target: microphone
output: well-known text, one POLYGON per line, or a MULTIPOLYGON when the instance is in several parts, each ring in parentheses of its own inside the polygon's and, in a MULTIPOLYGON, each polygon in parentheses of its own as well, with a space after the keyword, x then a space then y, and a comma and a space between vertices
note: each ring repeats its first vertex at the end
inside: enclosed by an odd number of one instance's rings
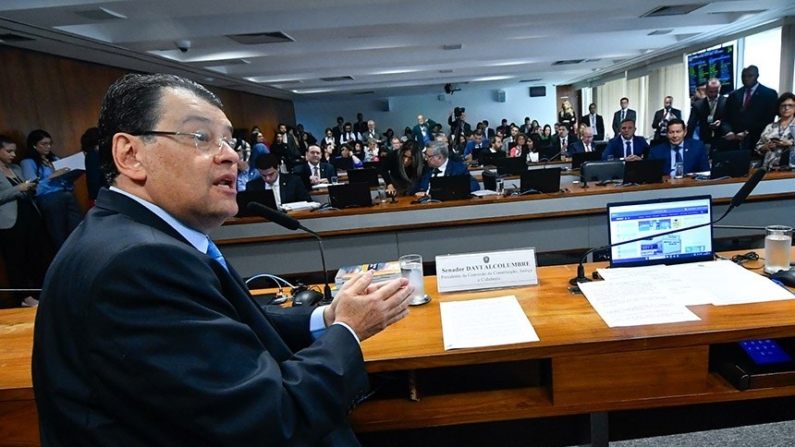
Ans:
MULTIPOLYGON (((725 218, 733 208, 741 205, 756 186, 764 175, 766 171, 760 167, 754 174, 741 188, 732 199, 731 204, 724 214, 714 221, 687 227, 676 229, 653 235, 653 237, 665 236, 703 227, 716 224, 725 218)), ((608 249, 627 244, 638 242, 649 239, 649 235, 604 246, 593 248, 586 251, 582 257, 577 270, 577 277, 573 278, 569 281, 571 285, 576 285, 579 283, 592 281, 585 275, 584 264, 588 255, 598 250, 608 249)))
POLYGON ((314 231, 302 225, 297 219, 272 209, 266 206, 256 202, 249 202, 247 206, 248 211, 258 216, 263 217, 289 230, 294 231, 300 229, 310 234, 316 238, 319 244, 323 269, 324 287, 323 298, 321 302, 327 303, 332 301, 331 292, 326 267, 324 247, 320 235, 314 231))

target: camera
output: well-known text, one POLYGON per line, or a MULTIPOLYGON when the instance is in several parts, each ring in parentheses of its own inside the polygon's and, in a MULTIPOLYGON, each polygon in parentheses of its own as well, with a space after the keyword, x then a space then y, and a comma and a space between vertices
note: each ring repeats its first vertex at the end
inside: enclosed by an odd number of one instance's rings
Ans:
POLYGON ((456 118, 460 118, 463 112, 464 114, 465 112, 465 108, 463 107, 455 107, 454 110, 454 117, 456 118))
POLYGON ((175 42, 176 47, 183 53, 186 53, 191 48, 192 44, 190 40, 180 40, 175 42))

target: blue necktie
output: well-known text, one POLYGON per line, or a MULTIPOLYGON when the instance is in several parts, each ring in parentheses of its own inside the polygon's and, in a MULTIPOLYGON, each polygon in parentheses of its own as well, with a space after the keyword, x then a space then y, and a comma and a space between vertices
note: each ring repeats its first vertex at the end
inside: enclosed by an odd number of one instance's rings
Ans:
POLYGON ((681 163, 683 162, 682 157, 680 150, 681 150, 681 146, 676 146, 674 147, 675 155, 675 162, 677 163, 681 163))
POLYGON ((632 142, 628 141, 626 143, 626 152, 625 157, 629 157, 632 153, 631 143, 632 142))
POLYGON ((221 265, 228 271, 229 270, 225 260, 223 256, 217 247, 208 236, 208 246, 206 254, 211 257, 221 265))

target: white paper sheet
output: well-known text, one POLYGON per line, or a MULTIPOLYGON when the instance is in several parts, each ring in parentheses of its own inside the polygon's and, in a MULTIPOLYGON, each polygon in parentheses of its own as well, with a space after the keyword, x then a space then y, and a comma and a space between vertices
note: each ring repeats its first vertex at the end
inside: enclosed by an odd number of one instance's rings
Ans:
POLYGON ((537 334, 514 295, 501 297, 464 301, 444 302, 440 303, 444 348, 445 350, 491 346, 539 341, 537 334))
POLYGON ((53 166, 56 170, 64 168, 68 168, 71 170, 85 170, 85 154, 81 151, 64 158, 62 158, 53 162, 53 166))

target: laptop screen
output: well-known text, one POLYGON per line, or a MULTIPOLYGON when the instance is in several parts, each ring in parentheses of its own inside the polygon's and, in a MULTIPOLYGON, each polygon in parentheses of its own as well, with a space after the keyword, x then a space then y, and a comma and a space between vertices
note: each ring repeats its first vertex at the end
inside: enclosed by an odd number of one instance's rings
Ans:
POLYGON ((248 191, 238 191, 236 198, 238 206, 238 212, 235 217, 246 217, 254 215, 250 213, 247 207, 249 202, 256 202, 278 211, 273 190, 260 190, 248 191))
POLYGON ((607 208, 609 235, 609 244, 614 244, 647 236, 649 237, 641 241, 617 246, 611 248, 611 267, 640 266, 704 261, 713 259, 712 232, 712 222, 711 196, 694 196, 690 197, 615 203, 608 203, 607 208), (702 227, 659 237, 654 235, 702 224, 709 224, 702 227))
POLYGON ((469 199, 471 197, 470 174, 465 174, 461 175, 437 177, 430 179, 430 197, 435 200, 445 201, 469 199))
POLYGON ((379 187, 379 178, 377 169, 373 168, 363 168, 361 169, 355 169, 347 171, 348 181, 350 183, 366 183, 372 187, 379 187))

